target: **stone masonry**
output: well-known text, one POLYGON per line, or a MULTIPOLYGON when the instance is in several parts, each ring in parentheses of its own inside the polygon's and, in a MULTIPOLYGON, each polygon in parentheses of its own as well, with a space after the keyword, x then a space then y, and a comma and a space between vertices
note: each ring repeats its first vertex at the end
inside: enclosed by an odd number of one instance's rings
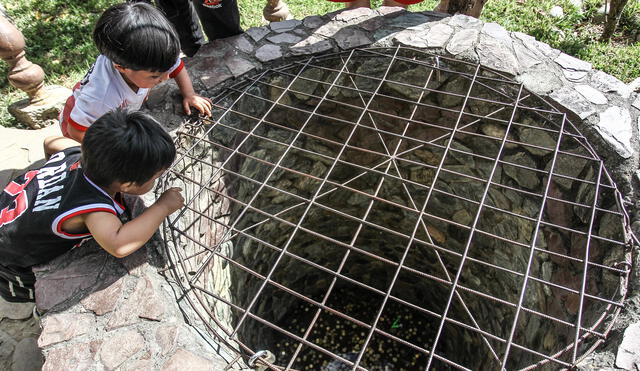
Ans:
MULTIPOLYGON (((288 63, 294 59, 317 54, 337 52, 359 47, 392 47, 396 45, 424 49, 432 53, 467 60, 505 73, 523 84, 524 88, 543 97, 565 112, 597 150, 628 202, 627 208, 635 210, 633 202, 637 186, 639 109, 640 99, 631 87, 604 73, 593 69, 591 64, 574 58, 537 41, 528 35, 506 31, 503 27, 464 16, 447 17, 434 12, 412 13, 392 8, 382 8, 377 10, 359 9, 274 23, 267 27, 250 29, 243 35, 209 44, 187 63, 195 85, 208 96, 214 96, 225 87, 241 80, 242 76, 256 73, 288 63)), ((586 369, 597 363, 601 367, 629 367, 638 361, 637 345, 628 345, 631 337, 627 335, 621 349, 635 349, 630 357, 627 350, 616 362, 617 348, 629 323, 638 323, 639 315, 633 308, 638 299, 634 296, 638 275, 632 277, 629 306, 613 329, 609 345, 580 365, 586 369)), ((179 94, 174 84, 170 82, 158 89, 148 105, 153 114, 175 127, 182 121, 179 94)))
MULTIPOLYGON (((207 45, 193 58, 186 62, 196 87, 205 95, 214 96, 226 87, 249 75, 286 64, 295 59, 325 53, 337 52, 359 47, 392 47, 397 45, 423 49, 435 54, 458 58, 483 65, 511 76, 528 90, 539 95, 567 114, 569 118, 587 138, 602 159, 625 198, 635 233, 639 231, 640 219, 637 215, 638 159, 638 138, 640 127, 640 96, 634 88, 592 67, 590 63, 579 60, 521 33, 511 32, 494 23, 484 23, 474 18, 459 15, 452 17, 434 12, 412 13, 393 8, 369 9, 362 8, 349 11, 340 11, 322 16, 313 16, 300 20, 290 20, 248 30, 245 34, 207 45)), ((633 270, 629 287, 627 306, 612 329, 608 342, 595 353, 580 363, 580 369, 599 369, 632 368, 640 364, 640 356, 632 335, 637 327, 626 327, 640 322, 637 270, 633 270)), ((174 83, 168 82, 155 90, 148 104, 151 112, 172 128, 178 127, 182 120, 179 93, 174 83)), ((634 267, 639 266, 636 256, 634 267)))

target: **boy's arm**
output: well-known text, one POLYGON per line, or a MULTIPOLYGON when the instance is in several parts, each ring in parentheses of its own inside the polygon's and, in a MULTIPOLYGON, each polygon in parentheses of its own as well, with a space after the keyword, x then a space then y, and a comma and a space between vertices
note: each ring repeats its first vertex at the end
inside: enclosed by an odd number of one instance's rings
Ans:
POLYGON ((65 137, 57 136, 52 136, 45 138, 43 145, 46 158, 48 160, 50 156, 58 152, 60 152, 70 147, 79 146, 79 143, 74 140, 65 137))
POLYGON ((75 140, 80 143, 82 142, 86 131, 82 131, 77 129, 72 125, 67 125, 67 131, 69 135, 70 138, 75 140))
POLYGON ((203 114, 207 116, 211 116, 211 110, 212 104, 210 99, 208 98, 197 95, 194 90, 186 68, 183 68, 174 78, 180 90, 183 97, 183 108, 186 114, 190 116, 191 112, 190 107, 194 107, 203 114))
POLYGON ((184 200, 180 193, 180 188, 170 188, 162 194, 160 198, 140 215, 129 222, 125 224, 121 223, 117 216, 107 212, 98 212, 90 213, 85 216, 84 222, 86 226, 100 246, 112 255, 119 258, 124 257, 134 252, 144 245, 158 228, 166 216, 171 214, 183 205, 184 200))

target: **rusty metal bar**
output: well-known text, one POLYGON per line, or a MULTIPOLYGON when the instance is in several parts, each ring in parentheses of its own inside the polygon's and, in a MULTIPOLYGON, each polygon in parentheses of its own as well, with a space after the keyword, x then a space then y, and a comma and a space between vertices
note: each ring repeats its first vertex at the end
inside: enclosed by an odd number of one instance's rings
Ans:
MULTIPOLYGON (((454 293, 458 284, 467 255, 471 245, 473 234, 480 217, 481 212, 491 184, 491 180, 495 173, 498 163, 499 158, 497 156, 488 178, 489 180, 486 185, 481 199, 480 206, 476 212, 472 226, 472 229, 465 245, 462 259, 458 267, 451 291, 447 300, 447 304, 444 309, 443 318, 446 318, 449 310, 454 293)), ((522 91, 522 85, 520 85, 520 92, 513 108, 510 122, 505 131, 498 153, 502 153, 504 147, 511 127, 511 123, 516 112, 518 101, 522 91)), ((433 357, 432 356, 436 348, 444 326, 444 321, 441 320, 439 326, 438 332, 435 338, 432 348, 432 353, 429 358, 426 368, 427 370, 431 365, 433 357)), ((459 122, 461 116, 458 119, 459 122)), ((466 101, 463 106, 466 104, 466 101)))
MULTIPOLYGON (((505 368, 508 358, 509 352, 517 326, 517 323, 520 311, 523 306, 523 302, 526 291, 528 279, 535 250, 534 247, 536 243, 538 235, 535 234, 531 244, 531 249, 523 283, 513 324, 511 328, 509 337, 501 368, 505 368)), ((557 151, 553 157, 551 166, 549 172, 550 175, 547 181, 544 194, 545 196, 542 201, 541 207, 541 211, 538 217, 538 224, 534 230, 538 230, 541 222, 543 218, 544 210, 551 182, 551 178, 557 157, 557 151)), ((559 137, 556 149, 559 148, 561 141, 559 137)), ((565 124, 566 116, 562 123, 565 124)))
POLYGON ((597 174, 596 188, 594 194, 587 238, 585 246, 585 255, 583 267, 583 273, 581 283, 581 288, 579 294, 580 297, 579 302, 579 308, 576 320, 576 327, 572 358, 572 365, 576 362, 578 347, 578 340, 580 336, 580 327, 582 323, 582 311, 584 304, 585 294, 587 282, 587 276, 589 267, 588 263, 590 259, 590 244, 595 216, 597 212, 596 204, 598 204, 599 194, 599 186, 603 167, 601 162, 597 174))
MULTIPOLYGON (((504 369, 514 348, 540 360, 524 369, 531 369, 549 361, 570 368, 579 359, 578 346, 591 336, 596 336, 596 346, 612 327, 602 327, 609 313, 618 314, 622 301, 620 294, 587 293, 588 269, 596 269, 628 277, 629 267, 617 265, 609 266, 590 260, 590 244, 594 241, 627 247, 628 242, 597 235, 592 231, 597 214, 617 216, 628 227, 628 217, 620 202, 617 188, 591 146, 566 117, 543 99, 525 91, 508 77, 475 64, 423 53, 437 63, 405 57, 402 52, 414 49, 398 46, 393 49, 381 48, 334 53, 262 72, 219 95, 230 98, 226 103, 214 103, 220 117, 195 124, 192 131, 180 132, 178 139, 186 144, 168 175, 180 178, 189 188, 186 206, 167 220, 165 234, 169 233, 174 241, 183 241, 198 248, 187 253, 178 249, 169 255, 173 273, 182 270, 184 277, 176 281, 209 330, 224 344, 253 354, 257 351, 240 341, 236 335, 247 319, 272 329, 295 344, 288 359, 265 365, 278 370, 292 370, 304 347, 328 356, 353 369, 364 370, 363 358, 375 335, 410 348, 428 358, 426 369, 430 368, 434 359, 459 369, 469 369, 436 351, 446 324, 458 327, 478 336, 490 355, 504 369), (311 306, 313 313, 303 332, 297 334, 251 311, 268 287, 279 290, 311 306), (367 335, 355 361, 313 342, 311 336, 324 312, 366 329, 367 335), (390 301, 440 322, 432 344, 424 347, 377 327, 390 301), (519 317, 524 312, 574 331, 574 342, 551 354, 545 354, 515 339, 519 317), (213 261, 226 263, 256 279, 256 294, 241 306, 204 286, 207 279, 203 274, 213 261), (339 280, 382 297, 373 321, 369 324, 329 306, 327 302, 339 280), (574 322, 524 306, 528 284, 533 282, 580 297, 577 317, 574 322), (284 256, 326 274, 330 283, 319 299, 272 279, 284 256), (441 314, 391 293, 401 273, 409 273, 426 282, 434 282, 450 293, 441 314), (460 281, 463 269, 469 262, 507 274, 522 282, 517 301, 460 281), (536 253, 543 253, 582 265, 582 281, 579 289, 532 275, 533 258, 536 253), (469 255, 473 238, 480 235, 508 244, 504 249, 528 249, 529 258, 525 270, 469 255), (516 311, 507 336, 481 328, 466 301, 473 297, 485 299, 516 311), (395 273, 385 289, 378 288, 342 273, 352 251, 382 263, 395 273), (290 250, 293 239, 303 233, 345 250, 336 268, 328 268, 290 250), (239 239, 248 239, 273 252, 275 259, 262 274, 224 254, 220 248, 239 239), (532 238, 511 240, 479 225, 480 215, 486 209, 520 222, 535 224, 532 238), (303 225, 312 207, 356 224, 348 241, 344 242, 303 225), (541 226, 586 238, 584 258, 536 246, 541 226), (367 250, 356 241, 365 227, 407 241, 400 260, 396 261, 367 250), (476 209, 472 225, 462 224, 431 213, 426 206, 436 193, 476 209), (579 230, 577 224, 559 225, 543 218, 548 200, 570 208, 581 208, 592 211, 588 230, 579 230), (506 144, 553 154, 549 171, 500 159, 506 144), (498 165, 527 171, 547 180, 543 191, 524 189, 493 179, 498 165), (487 201, 492 188, 514 192, 521 197, 540 202, 537 217, 529 216, 533 211, 508 210, 487 201), (554 178, 595 187, 595 196, 590 205, 581 200, 565 200, 567 194, 551 196, 548 189, 554 178), (599 169, 595 180, 557 173, 556 165, 559 155, 598 163, 599 169), (416 219, 413 229, 396 230, 370 216, 375 204, 396 208, 416 219), (429 75, 423 85, 390 80, 391 67, 399 61, 427 67, 429 75), (493 163, 487 180, 473 172, 448 168, 444 161, 450 153, 493 163), (456 246, 436 243, 427 227, 433 221, 468 235, 462 252, 456 246), (352 60, 381 56, 389 61, 382 78, 351 72, 346 65, 352 60), (494 155, 451 147, 456 133, 499 143, 498 153, 494 155), (268 183, 277 170, 315 183, 308 196, 268 183), (283 160, 292 152, 314 156, 330 166, 320 175, 286 165, 283 160), (460 195, 435 186, 446 175, 485 186, 482 195, 460 195), (348 136, 343 140, 304 131, 312 119, 328 119, 345 126, 348 136), (433 272, 404 264, 412 246, 423 246, 435 255, 437 270, 433 272), (434 73, 466 78, 470 84, 465 94, 428 87, 434 73), (555 149, 508 137, 514 128, 541 130, 555 138, 555 149), (337 190, 365 197, 360 214, 324 202, 337 190), (453 127, 416 120, 415 113, 421 106, 455 114, 457 118, 453 127), (282 246, 277 246, 255 234, 258 226, 271 221, 287 229, 288 236, 282 246), (287 197, 287 203, 281 208, 261 210, 254 202, 264 189, 287 197), (267 118, 274 109, 290 110, 306 116, 296 128, 272 121, 267 118), (354 122, 318 112, 318 107, 325 102, 356 110, 358 115, 354 122), (413 107, 405 117, 371 108, 372 102, 379 98, 413 107), (423 102, 422 97, 430 93, 462 98, 461 108, 451 109, 423 102), (246 159, 260 165, 261 177, 255 179, 230 168, 231 161, 246 159), (607 306, 593 324, 583 328, 585 298, 607 306), (239 313, 234 324, 221 323, 208 305, 213 301, 239 313), (236 207, 237 212, 218 218, 211 204, 202 204, 202 198, 208 195, 236 207), (261 158, 241 147, 254 143, 268 143, 277 149, 272 159, 261 158), (284 103, 282 97, 291 93, 319 100, 311 110, 284 103), (418 92, 420 98, 413 100, 382 93, 381 86, 391 84, 418 92), (201 145, 221 151, 227 157, 215 164, 192 153, 201 145), (253 191, 246 198, 229 196, 216 181, 226 179, 224 186, 247 184, 253 191), (505 130, 502 138, 471 130, 480 121, 489 120, 505 130), (435 171, 430 183, 408 179, 407 170, 411 165, 435 171), (438 166, 412 159, 412 152, 425 147, 440 157, 438 166), (355 93, 362 105, 339 101, 328 96, 333 87, 355 93), (515 119, 516 113, 525 110, 556 127, 534 126, 515 119), (440 130, 435 138, 424 140, 413 137, 408 130, 411 125, 440 130), (336 73, 331 83, 303 76, 307 68, 317 68, 336 73), (259 115, 240 112, 240 103, 247 98, 266 103, 259 115), (321 96, 293 89, 294 84, 302 81, 324 85, 325 92, 321 96), (217 130, 230 130, 238 140, 229 147, 208 137, 217 130), (399 201, 380 193, 386 182, 399 182, 404 198, 399 201), (374 148, 366 148, 351 141, 358 130, 379 140, 374 148), (490 114, 482 115, 464 111, 472 101, 494 105, 490 114), (602 189, 617 197, 618 208, 610 210, 598 203, 602 189), (311 139, 327 146, 331 152, 321 153, 296 142, 301 138, 311 139), (183 174, 179 165, 211 168, 211 176, 183 174), (199 232, 209 226, 215 226, 217 239, 211 244, 200 242, 199 232), (354 170, 348 179, 337 181, 329 179, 337 165, 354 170), (346 152, 366 154, 375 161, 365 166, 342 155, 346 152), (372 188, 359 189, 356 180, 367 174, 378 176, 372 188), (249 90, 258 85, 279 93, 269 100, 249 90), (287 139, 278 139, 257 130, 266 127, 285 131, 287 139), (478 86, 495 93, 495 98, 473 97, 472 90, 478 86), (392 118, 401 130, 386 130, 376 122, 392 118), (247 120, 247 128, 239 128, 229 119, 232 114, 247 120), (322 67, 321 62, 340 58, 341 68, 322 67), (271 76, 285 76, 283 87, 264 80, 271 76), (356 83, 356 78, 368 79, 372 90, 363 89, 356 83), (451 313, 455 296, 463 310, 451 313), (240 224, 245 215, 258 215, 250 223, 240 224), (186 215, 193 217, 185 226, 178 222, 186 215), (497 349, 490 341, 505 347, 501 358, 497 349), (296 221, 286 217, 289 212, 296 212, 296 221), (339 83, 341 78, 350 79, 351 85, 339 83), (512 109, 509 120, 502 118, 507 111, 512 109), (568 150, 560 147, 570 139, 568 150), (505 83, 504 93, 497 86, 505 83)), ((230 363, 240 363, 240 353, 230 363)))
MULTIPOLYGON (((382 230, 388 233, 396 235, 403 238, 410 238, 410 236, 398 232, 341 212, 330 208, 321 204, 316 205, 327 210, 355 221, 361 221, 365 224, 382 230)), ((529 249, 529 245, 516 241, 509 240, 491 233, 476 229, 476 232, 487 235, 487 236, 529 249)), ((469 260, 511 273, 518 276, 522 276, 522 273, 498 266, 468 256, 469 260)), ((433 244, 415 237, 415 241, 430 247, 438 249, 453 255, 460 256, 461 254, 433 244)), ((536 247, 535 250, 558 256, 570 260, 582 263, 582 259, 536 247)), ((318 238, 325 239, 335 244, 342 245, 340 241, 335 240, 303 227, 299 227, 302 231, 316 235, 318 238)), ((286 224, 295 225, 284 219, 278 218, 259 209, 250 207, 254 211, 262 213, 269 218, 274 219, 286 224)), ((290 193, 265 184, 265 188, 275 189, 285 193, 304 202, 309 202, 311 201, 301 196, 290 193)), ((425 213, 426 215, 465 229, 470 229, 470 227, 460 224, 425 213)), ((589 264, 618 273, 624 273, 624 270, 618 269, 589 262, 589 264)), ((247 206, 245 203, 212 189, 207 189, 211 192, 217 193, 221 196, 232 200, 237 203, 247 206)), ((385 260, 361 249, 360 252, 376 259, 385 260)), ((553 285, 553 283, 548 282, 532 277, 532 279, 538 280, 543 283, 553 285)), ((248 180, 253 180, 240 174, 232 173, 236 176, 242 177, 248 180)), ((372 198, 381 202, 387 202, 385 199, 377 198, 372 198)), ((582 231, 576 231, 566 228, 564 229, 582 234, 582 231)), ((607 240, 608 242, 624 244, 618 241, 607 240)), ((226 242, 230 238, 226 238, 218 243, 226 242)), ((393 206, 402 207, 402 205, 396 204, 393 206)), ((386 263, 392 264, 394 263, 386 260, 386 263)), ((188 178, 186 175, 180 175, 184 178, 188 178)), ((601 297, 596 300, 606 300, 601 297)), ((207 188, 205 185, 199 184, 202 187, 207 188)), ((255 181, 258 185, 263 183, 255 181)), ((194 179, 190 181, 197 183, 194 179)), ((349 189, 354 192, 358 190, 349 189)), ((572 289, 563 288, 568 291, 572 289)), ((408 211, 415 211, 409 208, 408 211)), ((195 157, 193 161, 198 161, 195 157)), ((358 248, 353 247, 354 249, 359 250, 358 248)), ((229 170, 222 170, 226 172, 229 170)))
MULTIPOLYGON (((261 286, 249 305, 245 314, 241 318, 236 325, 234 332, 235 333, 242 324, 248 312, 255 303, 258 297, 259 297, 274 271, 282 257, 284 253, 280 253, 272 267, 266 279, 261 286)), ((312 202, 307 206, 303 215, 298 222, 296 226, 296 231, 299 227, 304 219, 304 217, 310 208, 313 203, 313 200, 316 198, 322 187, 321 185, 312 199, 312 202)), ((306 125, 310 120, 311 116, 309 116, 292 142, 293 143, 300 134, 306 125)), ((295 230, 289 237, 285 246, 282 250, 285 251, 295 235, 295 230)), ((287 147, 287 148, 276 165, 279 165, 282 160, 291 147, 287 147)), ((275 165, 265 179, 269 179, 276 169, 275 165)), ((260 191, 259 189, 254 195, 248 205, 256 198, 260 191)), ((324 179, 325 180, 327 179, 332 169, 329 169, 324 179)), ((337 75, 334 81, 335 83, 340 75, 337 75)), ((355 126, 352 130, 351 135, 355 132, 355 126)), ((334 160, 332 168, 336 163, 334 160)), ((315 107, 314 112, 319 107, 315 107)), ((266 182, 261 186, 262 188, 266 183, 266 182)), ((324 94, 328 94, 329 90, 324 94)), ((294 79, 290 84, 293 84, 294 79)), ((351 54, 352 56, 353 52, 352 50, 351 54)), ((343 66, 343 70, 344 68, 347 66, 343 66)), ((348 140, 344 141, 348 143, 348 140)), ((342 147, 342 151, 345 149, 342 147)), ((336 156, 337 158, 340 156, 336 156)), ((236 219, 239 220, 240 218, 236 219)))

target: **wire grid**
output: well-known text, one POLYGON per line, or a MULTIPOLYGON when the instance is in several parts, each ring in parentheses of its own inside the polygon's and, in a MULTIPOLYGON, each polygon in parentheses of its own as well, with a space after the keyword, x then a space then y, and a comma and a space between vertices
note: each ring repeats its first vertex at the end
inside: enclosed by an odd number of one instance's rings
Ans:
POLYGON ((165 232, 173 274, 210 333, 246 359, 265 349, 276 354, 276 360, 257 359, 272 369, 528 369, 538 367, 571 367, 605 338, 623 303, 630 266, 628 221, 619 192, 589 143, 561 112, 508 77, 484 67, 406 47, 361 49, 316 57, 267 70, 228 89, 214 99, 214 116, 189 125, 178 136, 179 157, 164 183, 181 185, 186 197, 185 208, 167 219, 165 232), (507 219, 530 233, 523 237, 495 227, 507 219), (443 205, 465 206, 456 216, 443 213, 443 205), (538 156, 536 161, 527 160, 523 149, 538 156), (412 328, 402 328, 403 319, 410 319, 412 328), (526 202, 531 207, 503 207, 526 202), (344 338, 358 339, 345 348, 344 338))

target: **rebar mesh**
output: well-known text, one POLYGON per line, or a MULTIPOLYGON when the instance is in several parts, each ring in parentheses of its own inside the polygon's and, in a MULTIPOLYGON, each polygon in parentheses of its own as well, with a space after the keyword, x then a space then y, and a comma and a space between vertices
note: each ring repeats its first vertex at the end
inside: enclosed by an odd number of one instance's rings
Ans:
POLYGON ((598 156, 566 115, 504 75, 480 66, 406 47, 362 49, 316 57, 267 70, 228 89, 214 99, 214 117, 187 125, 177 138, 179 157, 163 184, 182 186, 186 201, 185 208, 167 219, 165 233, 173 274, 210 333, 246 358, 269 349, 277 359, 267 363, 273 369, 380 370, 427 369, 514 369, 570 367, 605 338, 624 298, 629 268, 628 223, 620 195, 598 156))

